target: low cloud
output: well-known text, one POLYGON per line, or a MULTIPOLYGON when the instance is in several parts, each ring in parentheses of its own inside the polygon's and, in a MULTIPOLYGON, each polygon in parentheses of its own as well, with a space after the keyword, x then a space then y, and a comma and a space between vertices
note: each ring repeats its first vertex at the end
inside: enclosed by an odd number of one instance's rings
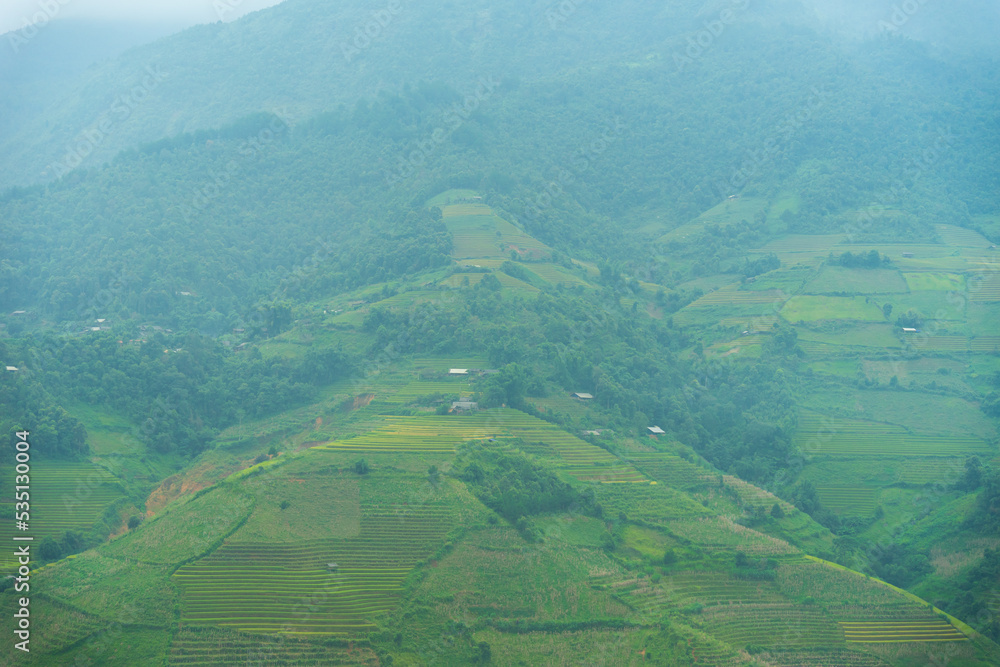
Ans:
POLYGON ((47 23, 52 20, 74 18, 147 22, 166 22, 180 26, 186 26, 223 20, 229 21, 254 11, 278 4, 282 0, 146 0, 139 2, 132 0, 4 0, 0 5, 0 34, 23 29, 26 25, 47 23))

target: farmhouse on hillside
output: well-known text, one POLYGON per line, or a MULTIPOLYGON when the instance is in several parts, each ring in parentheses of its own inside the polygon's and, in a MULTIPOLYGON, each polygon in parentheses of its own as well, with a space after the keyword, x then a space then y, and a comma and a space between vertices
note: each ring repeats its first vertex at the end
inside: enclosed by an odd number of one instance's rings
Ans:
POLYGON ((589 393, 579 392, 571 393, 571 397, 581 400, 593 400, 593 395, 589 393))
POLYGON ((469 374, 468 369, 454 368, 450 369, 448 374, 452 376, 465 376, 469 374))
POLYGON ((462 400, 453 402, 451 407, 453 411, 470 411, 478 409, 478 403, 473 401, 462 400))
POLYGON ((664 430, 657 426, 651 426, 647 428, 649 432, 654 435, 658 435, 665 434, 664 430))

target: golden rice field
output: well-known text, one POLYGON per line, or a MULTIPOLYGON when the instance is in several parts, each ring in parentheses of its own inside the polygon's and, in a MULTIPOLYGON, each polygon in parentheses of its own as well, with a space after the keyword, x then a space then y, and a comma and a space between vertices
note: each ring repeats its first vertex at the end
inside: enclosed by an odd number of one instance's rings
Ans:
POLYGON ((480 410, 471 414, 444 416, 387 416, 378 428, 366 434, 317 446, 319 450, 361 452, 432 453, 452 453, 462 443, 472 440, 505 439, 518 436, 526 442, 528 450, 539 456, 551 459, 564 471, 582 480, 608 483, 649 481, 630 464, 621 460, 605 450, 589 443, 549 423, 516 410, 509 409, 480 410))
POLYGON ((839 622, 844 634, 845 640, 850 643, 883 643, 968 641, 966 636, 945 619, 929 616, 926 620, 853 622, 839 622))

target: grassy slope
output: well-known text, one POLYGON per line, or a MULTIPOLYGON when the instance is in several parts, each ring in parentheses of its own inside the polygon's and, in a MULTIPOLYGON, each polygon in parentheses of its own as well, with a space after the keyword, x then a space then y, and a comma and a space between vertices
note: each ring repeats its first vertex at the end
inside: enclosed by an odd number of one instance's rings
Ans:
MULTIPOLYGON (((375 664, 373 650, 399 664, 468 664, 486 641, 497 664, 580 661, 598 651, 616 664, 747 663, 746 647, 766 651, 771 664, 883 664, 920 664, 935 655, 936 643, 871 644, 845 642, 844 623, 873 623, 869 631, 891 639, 894 618, 935 625, 921 604, 884 585, 807 560, 803 552, 828 553, 833 535, 806 516, 761 489, 721 474, 686 448, 668 442, 601 436, 618 453, 617 464, 639 483, 611 484, 586 480, 580 462, 609 456, 606 451, 516 411, 444 419, 419 406, 421 396, 463 387, 440 373, 452 366, 483 367, 484 359, 399 359, 376 376, 330 386, 320 402, 271 419, 235 426, 181 476, 180 495, 143 526, 91 552, 52 565, 35 575, 50 614, 47 650, 64 652, 36 658, 40 665, 88 656, 116 665, 124 641, 137 653, 180 664, 194 654, 211 655, 215 665, 240 661, 248 655, 298 657, 322 664, 375 664), (603 521, 571 512, 531 520, 542 541, 529 542, 478 502, 451 472, 456 460, 455 447, 466 439, 509 434, 548 444, 533 455, 579 489, 592 488, 606 511, 603 521), (753 582, 733 577, 733 552, 740 548, 753 559, 773 558, 774 578, 753 582), (787 516, 760 520, 752 530, 734 521, 778 503, 787 516), (280 445, 278 458, 252 465, 272 444, 280 445), (372 471, 362 476, 352 471, 357 458, 366 458, 372 471), (432 464, 445 474, 433 484, 426 473, 432 464), (385 416, 402 408, 417 412, 406 418, 385 416), (668 550, 678 561, 664 565, 668 550), (196 495, 189 491, 215 483, 196 495)), ((350 323, 328 330, 334 314, 329 314, 265 345, 265 353, 294 354, 285 341, 326 330, 332 338, 353 336, 350 323)), ((973 665, 996 647, 964 641, 947 644, 973 665)), ((362 311, 379 302, 374 294, 350 299, 362 311)), ((589 412, 595 407, 555 403, 549 409, 589 412)), ((505 248, 486 252, 501 260, 505 248)), ((504 437, 487 446, 504 447, 504 437)))

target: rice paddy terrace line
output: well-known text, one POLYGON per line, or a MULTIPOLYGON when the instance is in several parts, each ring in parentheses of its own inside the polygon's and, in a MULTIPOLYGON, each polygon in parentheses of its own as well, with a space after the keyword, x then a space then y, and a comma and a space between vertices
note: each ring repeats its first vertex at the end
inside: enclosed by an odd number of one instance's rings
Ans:
POLYGON ((804 649, 826 646, 845 645, 844 637, 835 621, 823 610, 790 603, 778 604, 755 604, 732 606, 718 606, 705 611, 704 618, 706 627, 718 638, 734 646, 753 644, 775 648, 795 648, 804 649))
POLYGON ((173 637, 166 660, 168 665, 187 666, 199 666, 264 664, 274 667, 342 665, 346 667, 373 667, 379 663, 375 654, 367 647, 340 648, 328 646, 292 636, 255 635, 214 628, 183 628, 173 637))
POLYGON ((949 642, 970 640, 965 635, 946 620, 928 615, 926 619, 921 620, 856 622, 839 622, 847 642, 854 643, 893 643, 916 642, 949 642))
POLYGON ((974 436, 951 434, 916 434, 908 432, 900 426, 860 420, 834 418, 804 411, 799 417, 799 427, 793 438, 793 443, 812 456, 859 456, 904 457, 952 456, 976 453, 984 454, 992 451, 988 442, 974 436))
POLYGON ((246 632, 341 636, 362 636, 376 628, 374 618, 397 607, 404 580, 417 563, 435 551, 454 522, 454 514, 448 506, 427 504, 420 506, 364 506, 360 536, 354 538, 310 540, 287 543, 242 542, 230 539, 207 557, 182 567, 173 576, 182 594, 181 622, 186 625, 216 626, 246 632))
MULTIPOLYGON (((31 485, 29 535, 39 539, 48 536, 57 537, 67 531, 88 532, 108 506, 125 495, 118 479, 107 470, 91 463, 72 463, 40 460, 32 464, 30 475, 31 485)), ((9 518, 0 528, 0 538, 9 542, 17 531, 13 521, 15 507, 13 502, 0 503, 0 510, 9 518)), ((13 487, 15 473, 13 468, 2 468, 0 472, 0 492, 5 500, 14 498, 13 487)), ((17 565, 10 554, 3 553, 3 566, 17 565)))
POLYGON ((442 210, 443 220, 453 238, 453 257, 457 259, 496 258, 506 258, 512 250, 519 256, 540 258, 551 253, 551 248, 525 233, 509 222, 495 215, 491 208, 483 204, 465 203, 444 206, 442 210))
POLYGON ((845 486, 830 485, 818 485, 816 489, 821 504, 825 507, 840 514, 861 514, 865 515, 873 513, 878 505, 879 489, 875 487, 845 486))
POLYGON ((352 438, 320 445, 316 449, 330 451, 420 453, 453 453, 461 443, 473 440, 505 439, 518 436, 525 441, 527 451, 554 463, 561 469, 582 480, 604 482, 649 482, 634 467, 602 449, 570 434, 549 423, 516 410, 502 408, 475 412, 467 415, 387 417, 382 425, 372 432, 352 438))

